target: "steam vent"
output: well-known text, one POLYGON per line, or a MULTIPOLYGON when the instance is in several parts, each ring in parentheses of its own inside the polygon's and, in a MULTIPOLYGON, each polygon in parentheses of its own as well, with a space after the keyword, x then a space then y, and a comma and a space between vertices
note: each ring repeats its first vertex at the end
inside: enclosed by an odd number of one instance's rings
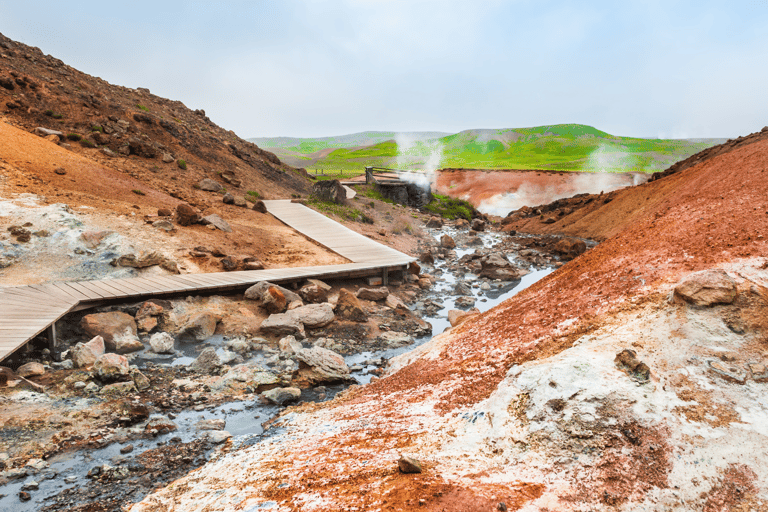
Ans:
POLYGON ((426 205, 432 200, 431 187, 429 184, 424 185, 409 182, 401 180, 401 175, 404 171, 371 167, 366 167, 366 182, 375 184, 376 188, 384 197, 397 203, 413 207, 420 207, 426 205))

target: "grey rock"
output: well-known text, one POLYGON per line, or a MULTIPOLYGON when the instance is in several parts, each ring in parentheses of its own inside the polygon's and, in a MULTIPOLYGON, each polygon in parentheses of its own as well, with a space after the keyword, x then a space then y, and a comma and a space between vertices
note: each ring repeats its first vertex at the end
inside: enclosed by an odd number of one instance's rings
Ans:
POLYGON ((232 232, 232 230, 228 223, 222 219, 218 214, 212 214, 207 216, 203 217, 200 223, 206 225, 212 225, 217 229, 221 230, 225 232, 232 232))
POLYGON ((260 327, 260 331, 266 334, 281 336, 293 335, 299 338, 305 338, 304 326, 293 313, 293 310, 286 313, 273 314, 263 321, 260 327))
POLYGON ((698 306, 708 306, 716 304, 731 304, 736 298, 738 293, 736 283, 725 271, 718 269, 693 272, 683 278, 674 289, 674 298, 698 306))
POLYGON ((294 387, 288 387, 286 388, 276 388, 266 391, 261 394, 265 399, 272 403, 279 405, 283 405, 286 403, 298 400, 301 396, 301 390, 294 387))
POLYGON ((166 332, 160 332, 151 336, 149 343, 152 349, 156 353, 173 353, 175 341, 172 335, 166 332))
POLYGON ((222 185, 214 180, 209 178, 205 178, 199 182, 198 187, 202 190, 206 191, 217 192, 223 189, 222 185))
POLYGON ((219 319, 212 313, 204 311, 192 315, 181 330, 181 334, 192 336, 197 341, 204 341, 211 337, 214 333, 219 319))
POLYGON ((389 295, 389 291, 387 287, 380 287, 378 288, 363 288, 359 289, 356 295, 360 299, 366 300, 375 301, 385 300, 389 295))
POLYGON ((402 456, 398 461, 398 467, 400 472, 409 474, 412 473, 420 473, 423 471, 421 463, 417 459, 410 457, 402 456))
POLYGON ((212 347, 206 347, 200 354, 189 366, 191 370, 197 373, 207 375, 211 375, 217 372, 222 365, 221 361, 214 348, 212 347))
POLYGON ((303 378, 311 384, 317 384, 337 382, 346 382, 352 380, 350 376, 350 371, 342 356, 330 350, 319 347, 314 347, 307 349, 302 349, 296 355, 296 359, 300 362, 298 373, 300 378, 303 378))
POLYGON ((288 312, 292 315, 307 328, 313 329, 326 326, 332 322, 335 318, 334 310, 333 306, 327 303, 321 304, 312 304, 296 308, 288 312))

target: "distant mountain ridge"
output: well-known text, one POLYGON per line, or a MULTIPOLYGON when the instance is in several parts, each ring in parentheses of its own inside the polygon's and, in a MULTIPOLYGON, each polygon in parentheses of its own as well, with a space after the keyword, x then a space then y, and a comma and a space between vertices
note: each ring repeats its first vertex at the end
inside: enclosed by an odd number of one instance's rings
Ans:
POLYGON ((437 132, 415 132, 405 133, 372 131, 332 137, 312 138, 273 137, 248 139, 261 147, 272 151, 290 165, 315 169, 362 169, 365 165, 392 166, 417 169, 447 167, 498 169, 511 168, 525 169, 626 171, 655 172, 666 168, 674 163, 711 146, 726 141, 720 138, 702 139, 653 139, 615 136, 590 126, 579 124, 560 124, 523 128, 487 129, 469 129, 453 134, 437 132))

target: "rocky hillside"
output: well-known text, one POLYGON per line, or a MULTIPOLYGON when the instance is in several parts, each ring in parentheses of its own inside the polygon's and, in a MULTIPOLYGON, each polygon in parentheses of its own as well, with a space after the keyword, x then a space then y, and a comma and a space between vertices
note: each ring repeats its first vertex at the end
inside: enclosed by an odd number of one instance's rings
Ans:
POLYGON ((277 157, 213 123, 202 109, 192 110, 180 102, 158 97, 145 88, 133 89, 110 84, 103 80, 78 71, 52 56, 43 54, 39 49, 16 42, 0 35, 0 102, 7 120, 31 132, 40 126, 37 135, 47 136, 46 129, 63 133, 52 141, 65 145, 69 150, 126 173, 159 190, 193 203, 201 201, 191 186, 204 178, 228 177, 226 185, 233 190, 253 190, 270 197, 278 197, 308 191, 308 182, 293 169, 281 163, 277 157), (179 169, 180 160, 186 163, 186 169, 179 169))
POLYGON ((268 439, 215 461, 133 506, 132 511, 185 510, 397 510, 461 511, 470 510, 622 510, 765 510, 768 506, 766 402, 768 318, 768 203, 768 138, 756 135, 750 144, 741 143, 664 178, 605 200, 581 220, 609 239, 491 311, 470 318, 421 347, 391 362, 387 375, 369 386, 353 389, 328 404, 293 408, 273 424, 280 428, 268 439))

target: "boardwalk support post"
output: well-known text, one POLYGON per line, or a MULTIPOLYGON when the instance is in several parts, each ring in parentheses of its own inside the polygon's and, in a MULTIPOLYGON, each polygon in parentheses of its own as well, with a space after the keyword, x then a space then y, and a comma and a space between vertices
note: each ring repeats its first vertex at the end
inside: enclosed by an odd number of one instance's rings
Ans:
POLYGON ((385 266, 382 271, 382 285, 386 286, 387 284, 388 286, 388 270, 385 266))
POLYGON ((48 327, 47 331, 49 342, 49 348, 52 352, 57 346, 57 338, 56 323, 55 321, 48 327))

